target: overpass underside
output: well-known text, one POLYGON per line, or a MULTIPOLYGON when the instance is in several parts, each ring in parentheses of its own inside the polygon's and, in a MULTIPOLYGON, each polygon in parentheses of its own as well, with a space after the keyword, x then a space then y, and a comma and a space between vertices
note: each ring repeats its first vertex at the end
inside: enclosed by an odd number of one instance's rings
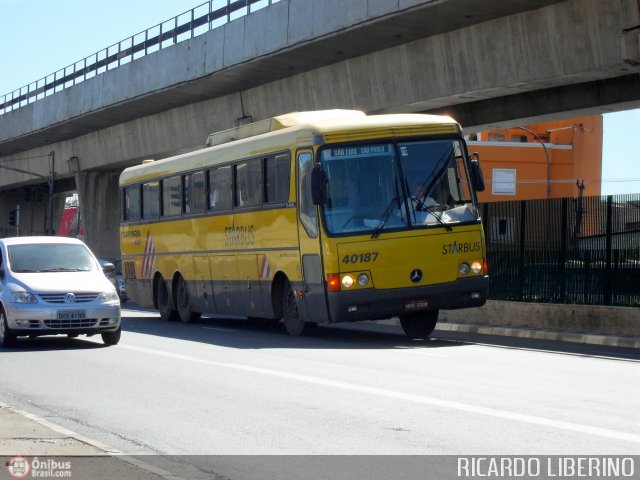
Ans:
MULTIPOLYGON (((103 205, 117 206, 117 189, 103 186, 107 201, 86 194, 97 191, 94 185, 116 181, 118 171, 145 158, 160 158, 201 147, 210 132, 229 128, 238 122, 268 118, 285 112, 331 108, 356 108, 371 113, 396 112, 425 112, 450 113, 471 132, 487 127, 515 125, 539 120, 640 107, 640 14, 637 0, 524 0, 504 3, 473 0, 341 1, 284 0, 203 35, 159 51, 0 117, 0 153, 3 163, 42 173, 43 166, 32 158, 55 149, 58 161, 57 177, 76 179, 85 218, 103 205), (300 30, 307 24, 310 32, 300 30)), ((97 251, 112 255, 117 247, 117 220, 102 221, 97 213, 95 225, 87 227, 87 240, 97 251)), ((2 170, 0 174, 0 189, 11 190, 33 182, 28 176, 2 170)))

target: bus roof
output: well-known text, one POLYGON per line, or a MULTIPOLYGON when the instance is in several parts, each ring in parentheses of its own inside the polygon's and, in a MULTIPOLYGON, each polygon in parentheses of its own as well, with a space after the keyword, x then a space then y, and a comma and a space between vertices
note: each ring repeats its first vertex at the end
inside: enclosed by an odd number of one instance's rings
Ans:
POLYGON ((230 148, 237 147, 237 159, 256 156, 265 151, 285 150, 294 142, 302 138, 307 140, 306 147, 316 142, 312 139, 323 138, 323 143, 334 143, 352 140, 360 140, 433 134, 461 134, 460 125, 450 117, 424 114, 396 114, 366 115, 363 111, 338 109, 289 113, 209 135, 205 148, 192 152, 156 161, 146 161, 142 164, 125 169, 120 176, 120 184, 126 184, 150 178, 201 168, 212 163, 221 163, 231 160, 224 155, 230 148))

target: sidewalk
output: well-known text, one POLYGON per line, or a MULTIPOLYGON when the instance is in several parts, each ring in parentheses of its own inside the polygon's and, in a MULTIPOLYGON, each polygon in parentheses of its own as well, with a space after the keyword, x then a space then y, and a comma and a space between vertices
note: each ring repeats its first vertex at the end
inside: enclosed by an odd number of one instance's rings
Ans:
POLYGON ((125 478, 135 480, 147 480, 178 479, 174 475, 147 464, 138 459, 121 455, 114 449, 28 413, 0 403, 0 459, 3 465, 0 469, 0 479, 10 478, 33 478, 39 476, 50 478, 101 479, 125 478))

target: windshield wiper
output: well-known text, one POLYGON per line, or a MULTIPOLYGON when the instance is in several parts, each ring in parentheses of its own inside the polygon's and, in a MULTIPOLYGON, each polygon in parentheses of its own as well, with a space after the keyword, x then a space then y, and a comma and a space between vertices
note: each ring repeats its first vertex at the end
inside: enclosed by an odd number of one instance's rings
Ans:
POLYGON ((393 212, 395 212, 396 207, 399 203, 399 197, 395 196, 390 202, 383 214, 379 223, 372 232, 371 237, 373 239, 377 238, 380 234, 386 223, 387 223, 393 212))

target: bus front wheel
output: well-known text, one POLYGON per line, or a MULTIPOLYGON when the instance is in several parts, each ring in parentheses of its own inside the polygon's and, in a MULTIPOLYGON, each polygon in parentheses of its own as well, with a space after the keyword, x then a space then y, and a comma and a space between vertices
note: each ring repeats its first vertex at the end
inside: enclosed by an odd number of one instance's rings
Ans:
POLYGON ((283 287, 282 310, 282 315, 285 326, 288 333, 293 336, 298 336, 303 334, 307 330, 308 324, 300 316, 297 305, 295 292, 290 282, 286 280, 283 287))
POLYGON ((439 310, 436 310, 410 314, 400 316, 400 324, 407 337, 413 340, 422 339, 427 339, 434 330, 437 322, 439 310))
POLYGON ((166 321, 173 321, 179 318, 178 312, 172 308, 168 290, 165 281, 161 276, 156 281, 156 301, 161 320, 166 321))

